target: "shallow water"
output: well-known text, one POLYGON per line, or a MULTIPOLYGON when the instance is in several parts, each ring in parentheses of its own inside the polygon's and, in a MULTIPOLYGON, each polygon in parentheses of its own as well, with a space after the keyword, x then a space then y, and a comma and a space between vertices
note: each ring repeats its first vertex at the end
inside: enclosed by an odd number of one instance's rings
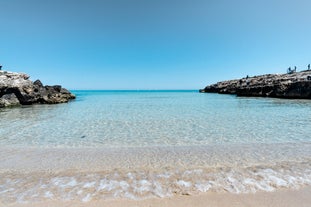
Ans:
POLYGON ((246 143, 277 143, 310 141, 311 127, 311 100, 290 100, 255 98, 238 98, 230 95, 200 94, 195 91, 181 92, 108 92, 76 91, 77 100, 68 104, 52 105, 39 105, 35 106, 2 110, 0 114, 0 133, 1 137, 0 142, 1 146, 27 146, 50 147, 78 147, 82 146, 101 147, 114 147, 161 146, 185 146, 217 144, 246 143))
POLYGON ((112 199, 122 197, 134 199, 142 199, 150 197, 164 197, 176 194, 193 194, 211 192, 249 193, 259 191, 272 191, 282 188, 298 188, 305 185, 311 185, 311 100, 293 100, 262 98, 241 98, 229 95, 201 94, 195 91, 75 91, 78 100, 66 104, 54 105, 40 105, 9 109, 0 109, 0 201, 4 203, 41 201, 46 199, 75 200, 87 201, 95 199, 112 199))

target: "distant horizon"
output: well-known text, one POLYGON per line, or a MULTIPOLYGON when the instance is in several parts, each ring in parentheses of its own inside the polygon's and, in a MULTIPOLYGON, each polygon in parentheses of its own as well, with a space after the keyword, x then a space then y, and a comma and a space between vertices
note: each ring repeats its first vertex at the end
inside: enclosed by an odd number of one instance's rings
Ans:
POLYGON ((91 91, 98 92, 102 91, 113 92, 145 92, 159 92, 163 91, 167 92, 182 91, 199 91, 199 89, 69 89, 67 90, 76 91, 91 91))
MULTIPOLYGON (((65 88, 66 88, 71 91, 196 91, 200 89, 202 89, 209 85, 215 84, 218 82, 226 81, 230 80, 239 79, 245 78, 247 76, 251 77, 263 75, 274 74, 286 74, 286 71, 279 73, 267 73, 263 74, 247 75, 243 77, 234 78, 230 79, 223 80, 219 80, 212 83, 209 83, 205 85, 200 88, 69 88, 59 83, 55 83, 56 80, 50 84, 48 84, 44 83, 40 78, 33 79, 31 75, 31 74, 28 73, 23 71, 18 71, 6 70, 5 68, 1 70, 0 71, 14 72, 19 73, 24 73, 30 76, 29 80, 33 81, 38 80, 42 81, 44 86, 45 85, 60 85, 65 88)), ((297 72, 299 72, 308 71, 306 67, 305 69, 297 70, 297 72)))
POLYGON ((276 73, 286 73, 287 68, 297 66, 297 70, 304 70, 311 61, 311 34, 310 1, 298 0, 294 2, 278 0, 270 1, 266 0, 254 1, 238 0, 234 2, 226 1, 187 0, 183 1, 170 0, 148 1, 134 0, 130 2, 122 0, 68 0, 64 1, 20 0, 0 1, 0 46, 0 65, 11 71, 23 71, 30 75, 32 80, 40 79, 44 84, 51 85, 57 84, 73 89, 137 90, 166 89, 199 89, 219 81, 236 79, 248 76, 276 73))

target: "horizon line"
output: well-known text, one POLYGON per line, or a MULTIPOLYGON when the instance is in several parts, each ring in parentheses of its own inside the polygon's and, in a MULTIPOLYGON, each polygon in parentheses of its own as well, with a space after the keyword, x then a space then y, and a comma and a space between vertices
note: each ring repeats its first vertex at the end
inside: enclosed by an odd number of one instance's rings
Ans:
POLYGON ((69 89, 67 90, 78 91, 195 91, 200 89, 69 89))

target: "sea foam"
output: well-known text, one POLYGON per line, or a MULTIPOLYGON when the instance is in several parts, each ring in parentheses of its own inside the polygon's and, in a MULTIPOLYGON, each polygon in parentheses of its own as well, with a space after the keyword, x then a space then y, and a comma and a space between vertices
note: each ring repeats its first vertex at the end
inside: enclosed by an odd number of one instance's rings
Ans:
POLYGON ((106 199, 125 198, 137 200, 155 197, 169 197, 175 194, 198 194, 208 192, 225 192, 238 194, 241 193, 254 193, 260 191, 271 192, 280 189, 296 189, 306 185, 311 185, 311 167, 307 164, 300 164, 299 168, 291 166, 276 169, 259 167, 232 169, 226 169, 222 168, 216 169, 199 169, 187 170, 183 172, 177 171, 165 172, 161 173, 157 172, 147 172, 139 171, 123 173, 119 172, 83 174, 79 174, 68 176, 46 174, 42 174, 39 182, 31 175, 21 178, 15 175, 8 179, 4 174, 0 179, 0 197, 3 203, 20 202, 20 203, 47 200, 79 200, 83 202, 87 202, 96 199, 106 199))

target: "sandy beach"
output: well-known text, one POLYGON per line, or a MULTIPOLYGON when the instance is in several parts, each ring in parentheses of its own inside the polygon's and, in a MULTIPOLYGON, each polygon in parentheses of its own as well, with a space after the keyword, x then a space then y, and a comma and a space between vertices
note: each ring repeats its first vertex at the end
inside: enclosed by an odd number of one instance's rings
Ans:
POLYGON ((103 0, 0 0, 0 207, 311 207, 311 26, 311 0, 291 1, 245 1, 187 0, 183 1, 103 0))
POLYGON ((78 101, 67 105, 54 105, 17 108, 1 112, 0 127, 0 205, 5 207, 78 206, 94 207, 101 206, 224 206, 308 206, 311 202, 310 196, 311 176, 310 109, 311 103, 305 100, 286 100, 247 98, 239 98, 214 94, 199 94, 193 91, 153 92, 106 92, 78 91, 78 101), (302 113, 306 115, 296 116, 302 113))
POLYGON ((128 207, 194 207, 245 207, 309 207, 311 202, 311 187, 305 187, 298 190, 281 190, 274 192, 260 192, 252 194, 242 194, 220 193, 210 193, 199 195, 191 195, 175 196, 168 198, 156 198, 137 201, 124 199, 112 200, 102 200, 86 202, 66 201, 54 201, 19 204, 17 203, 9 205, 0 205, 0 206, 13 207, 83 207, 96 207, 100 206, 121 207, 127 206, 128 207))

